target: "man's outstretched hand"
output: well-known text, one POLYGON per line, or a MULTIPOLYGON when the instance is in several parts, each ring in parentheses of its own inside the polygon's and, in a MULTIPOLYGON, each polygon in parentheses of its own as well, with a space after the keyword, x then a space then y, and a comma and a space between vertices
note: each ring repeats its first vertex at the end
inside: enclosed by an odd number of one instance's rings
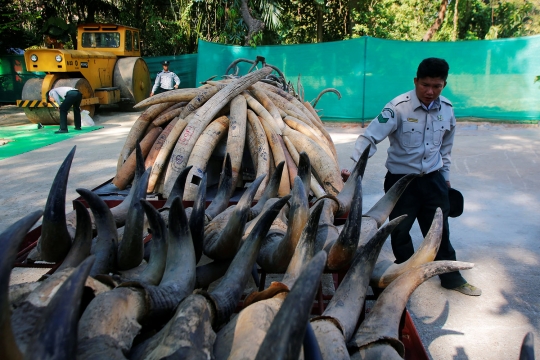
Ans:
POLYGON ((346 182, 349 177, 350 177, 351 173, 346 169, 342 169, 341 171, 341 175, 343 182, 346 182))

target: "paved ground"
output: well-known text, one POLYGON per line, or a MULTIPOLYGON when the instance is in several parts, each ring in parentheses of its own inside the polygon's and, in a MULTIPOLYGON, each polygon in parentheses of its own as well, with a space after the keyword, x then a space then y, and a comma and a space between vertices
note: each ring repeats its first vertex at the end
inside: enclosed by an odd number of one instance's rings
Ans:
MULTIPOLYGON (((467 280, 483 289, 482 297, 469 297, 440 287, 438 279, 434 278, 421 285, 411 297, 408 306, 427 351, 433 359, 517 359, 523 337, 529 331, 534 331, 537 347, 536 356, 540 358, 540 305, 538 300, 540 293, 540 226, 538 220, 540 213, 540 132, 539 126, 493 125, 483 123, 463 122, 458 124, 451 176, 452 185, 463 193, 465 200, 465 211, 461 217, 450 220, 452 242, 460 260, 474 262, 476 267, 463 273, 467 280)), ((69 150, 76 145, 77 149, 68 184, 67 205, 71 210, 71 200, 77 197, 76 187, 93 188, 114 177, 117 158, 130 127, 137 117, 137 113, 119 113, 112 109, 101 109, 94 119, 103 129, 86 134, 18 156, 0 161, 2 172, 0 179, 0 202, 3 206, 0 216, 0 231, 31 211, 44 208, 50 185, 60 164, 69 150)), ((363 183, 365 210, 383 195, 382 185, 387 142, 382 142, 378 151, 369 161, 363 183)), ((328 127, 336 144, 341 166, 349 166, 348 157, 358 134, 364 130, 360 126, 347 124, 329 124, 328 127)), ((10 121, 16 123, 22 119, 12 107, 0 107, 0 126, 10 121)), ((414 228, 415 245, 422 241, 419 229, 414 228)))

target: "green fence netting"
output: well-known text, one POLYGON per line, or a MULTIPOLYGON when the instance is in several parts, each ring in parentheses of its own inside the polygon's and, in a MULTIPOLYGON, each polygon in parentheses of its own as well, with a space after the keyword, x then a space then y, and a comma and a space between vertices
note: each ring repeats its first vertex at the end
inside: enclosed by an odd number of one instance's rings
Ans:
MULTIPOLYGON (((325 120, 356 121, 374 118, 389 100, 400 94, 413 88, 413 81, 419 61, 427 57, 441 57, 446 59, 450 66, 448 85, 442 93, 453 102, 457 117, 472 117, 522 121, 540 119, 540 83, 534 83, 536 76, 540 75, 540 35, 513 39, 451 42, 412 42, 385 40, 367 37, 337 42, 298 45, 247 47, 231 46, 199 41, 197 83, 215 75, 222 75, 228 66, 237 58, 255 59, 257 55, 265 57, 267 62, 280 68, 295 87, 299 74, 305 91, 305 100, 313 100, 324 88, 336 88, 344 96, 338 101, 333 93, 324 95, 317 105, 325 120)), ((240 66, 240 74, 244 74, 250 64, 240 66)))

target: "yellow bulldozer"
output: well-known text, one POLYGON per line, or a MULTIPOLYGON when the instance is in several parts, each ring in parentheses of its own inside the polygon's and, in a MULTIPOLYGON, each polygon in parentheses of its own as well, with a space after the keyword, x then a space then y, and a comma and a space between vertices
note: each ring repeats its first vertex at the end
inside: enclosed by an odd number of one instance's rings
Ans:
MULTIPOLYGON (((27 71, 47 73, 44 78, 28 80, 22 90, 22 99, 17 101, 17 106, 24 108, 25 114, 32 123, 47 125, 59 125, 59 112, 53 104, 47 102, 46 95, 51 88, 68 86, 78 89, 83 95, 80 109, 89 111, 90 116, 94 115, 95 110, 99 105, 117 104, 124 110, 131 110, 134 105, 148 97, 151 89, 149 70, 147 64, 141 57, 140 34, 138 29, 127 26, 112 24, 84 24, 78 26, 77 50, 59 49, 31 49, 24 53, 27 71)), ((71 111, 68 116, 68 123, 73 124, 73 117, 71 111)))

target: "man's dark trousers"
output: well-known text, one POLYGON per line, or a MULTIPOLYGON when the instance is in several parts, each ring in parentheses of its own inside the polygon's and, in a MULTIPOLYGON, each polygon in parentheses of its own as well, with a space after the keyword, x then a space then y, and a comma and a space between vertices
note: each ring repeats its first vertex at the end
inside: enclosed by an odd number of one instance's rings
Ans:
MULTIPOLYGON (((403 263, 415 253, 410 232, 416 218, 417 219, 423 236, 427 234, 431 225, 437 208, 441 208, 443 215, 443 232, 440 247, 435 260, 456 260, 456 253, 450 242, 448 218, 450 207, 448 196, 448 187, 444 178, 438 170, 420 177, 413 179, 399 199, 389 217, 390 220, 405 214, 409 215, 395 228, 391 235, 391 241, 394 254, 396 258, 396 263, 403 263)), ((446 288, 454 288, 467 282, 457 271, 440 275, 441 285, 446 288)), ((385 193, 405 174, 392 174, 388 172, 385 178, 384 185, 385 193)))
POLYGON ((166 92, 173 90, 174 89, 165 89, 161 87, 157 87, 159 88, 155 91, 154 95, 155 95, 166 92))
POLYGON ((82 100, 82 93, 76 90, 71 90, 66 93, 66 95, 64 100, 59 107, 60 115, 60 130, 67 130, 67 114, 70 108, 73 106, 74 120, 74 124, 76 129, 81 129, 81 123, 80 104, 82 100))

